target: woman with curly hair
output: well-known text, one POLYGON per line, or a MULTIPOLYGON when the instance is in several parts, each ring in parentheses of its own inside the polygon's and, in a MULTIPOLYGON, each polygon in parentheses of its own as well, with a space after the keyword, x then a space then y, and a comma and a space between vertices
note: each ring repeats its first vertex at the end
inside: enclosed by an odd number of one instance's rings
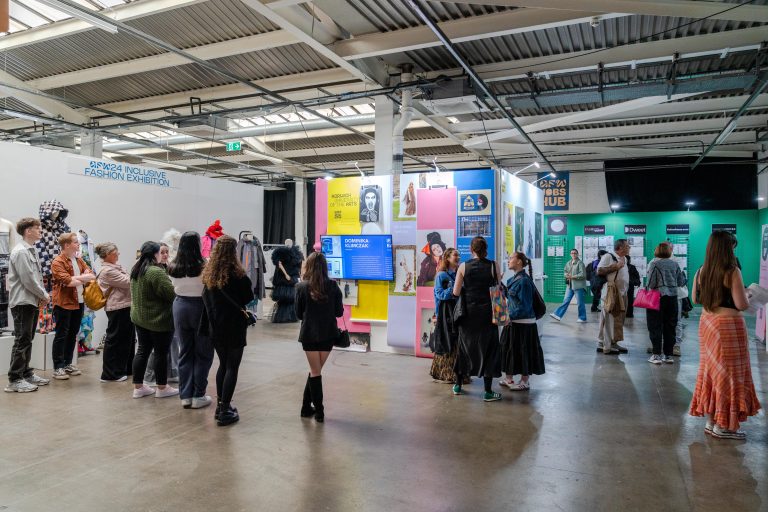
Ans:
POLYGON ((219 238, 203 271, 202 280, 204 287, 202 296, 204 307, 202 322, 203 331, 207 329, 219 359, 219 366, 216 376, 217 402, 215 417, 219 426, 231 425, 239 420, 238 411, 231 404, 237 380, 239 368, 246 343, 246 331, 249 324, 245 306, 253 300, 252 284, 238 260, 236 253, 237 240, 225 235, 219 238))

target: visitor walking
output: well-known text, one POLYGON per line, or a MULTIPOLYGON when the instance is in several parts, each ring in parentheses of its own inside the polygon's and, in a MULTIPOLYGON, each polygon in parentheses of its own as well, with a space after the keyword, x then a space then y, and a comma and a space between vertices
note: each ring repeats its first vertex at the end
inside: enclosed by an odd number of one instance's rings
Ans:
POLYGON ((141 246, 139 258, 130 272, 131 288, 131 319, 135 326, 138 339, 138 349, 134 359, 133 376, 134 389, 132 398, 140 398, 154 394, 157 399, 178 395, 178 389, 167 385, 167 377, 168 349, 174 334, 172 307, 175 295, 170 279, 161 264, 160 247, 159 243, 148 241, 141 246), (150 353, 154 350, 154 367, 157 389, 153 389, 142 382, 144 377, 150 353))
POLYGON ((199 234, 190 230, 181 236, 175 258, 170 264, 168 272, 176 295, 173 305, 173 313, 175 336, 179 341, 180 348, 179 365, 179 393, 183 408, 199 409, 211 405, 212 399, 206 393, 209 372, 213 361, 214 353, 213 346, 208 336, 198 333, 204 307, 202 297, 203 289, 202 274, 205 263, 201 250, 201 240, 199 234))
POLYGON ((700 363, 695 387, 689 413, 693 416, 708 416, 704 432, 716 438, 744 440, 747 435, 739 429, 740 423, 757 414, 760 407, 752 378, 746 325, 741 313, 749 307, 748 298, 734 252, 731 234, 723 231, 716 231, 709 237, 704 264, 695 275, 692 293, 693 301, 703 306, 699 327, 700 349, 700 363))
POLYGON ((38 387, 49 384, 49 380, 36 375, 30 365, 32 346, 40 308, 49 302, 49 296, 44 287, 42 276, 42 270, 34 244, 42 237, 41 220, 33 218, 23 218, 16 225, 16 231, 23 238, 10 252, 8 275, 9 305, 14 325, 14 341, 8 374, 9 384, 3 391, 8 392, 29 392, 36 391, 38 387))
POLYGON ((678 287, 686 285, 685 278, 677 262, 672 257, 672 245, 667 242, 662 242, 656 248, 654 254, 655 258, 651 261, 648 267, 648 289, 660 291, 660 306, 659 310, 648 308, 646 314, 648 330, 653 349, 653 353, 648 361, 653 364, 674 363, 673 354, 679 308, 678 287))
POLYGON ((606 284, 602 287, 601 298, 601 307, 600 324, 598 334, 598 351, 602 350, 606 354, 625 353, 629 351, 618 342, 623 341, 623 327, 627 296, 629 277, 625 258, 629 251, 629 246, 626 239, 617 239, 614 244, 614 252, 605 254, 602 258, 597 269, 598 276, 606 278, 606 284), (610 311, 606 311, 606 304, 611 304, 610 311))
POLYGON ((577 323, 586 323, 586 310, 584 302, 584 298, 586 286, 586 271, 584 263, 579 258, 579 251, 573 248, 570 252, 571 258, 565 266, 564 272, 567 288, 563 303, 550 316, 559 322, 566 313, 571 301, 575 295, 577 299, 578 315, 577 323))
POLYGON ((209 335, 219 360, 219 366, 216 376, 217 404, 215 418, 219 426, 225 426, 239 421, 239 412, 231 404, 237 382, 239 369, 246 344, 247 329, 249 324, 249 316, 245 308, 254 298, 252 283, 245 273, 236 253, 237 241, 230 236, 222 235, 218 239, 202 274, 204 311, 201 323, 201 333, 209 335))
POLYGON ((462 307, 454 318, 458 326, 459 338, 459 350, 455 367, 456 380, 453 389, 453 395, 463 395, 462 384, 465 376, 474 376, 483 377, 485 392, 482 399, 489 402, 501 400, 501 395, 492 390, 492 380, 501 376, 499 353, 499 329, 494 323, 489 288, 499 283, 499 271, 495 262, 487 258, 487 241, 482 237, 474 237, 470 246, 472 259, 458 268, 453 294, 458 297, 462 307))
POLYGON ((106 300, 105 309, 108 322, 105 335, 102 367, 101 382, 122 382, 127 380, 129 366, 132 362, 135 342, 135 327, 131 320, 131 301, 130 276, 118 262, 120 254, 117 247, 114 243, 108 242, 97 245, 95 249, 96 254, 102 259, 102 265, 97 278, 98 283, 106 300))
POLYGON ((508 260, 508 268, 516 273, 506 282, 509 317, 509 324, 504 327, 501 336, 501 366, 507 377, 499 383, 514 391, 521 391, 530 389, 529 377, 533 374, 540 375, 545 373, 545 369, 543 353, 540 343, 533 305, 534 297, 534 283, 532 277, 533 272, 530 259, 523 252, 514 252, 508 260), (518 383, 514 383, 514 375, 521 375, 521 379, 518 383))
POLYGON ((52 344, 52 353, 54 369, 53 378, 59 380, 66 380, 73 376, 81 375, 82 371, 76 366, 72 364, 76 341, 84 311, 84 301, 83 294, 84 286, 93 281, 96 277, 84 261, 76 256, 80 247, 76 233, 64 233, 57 238, 62 251, 55 257, 51 265, 53 287, 52 291, 53 313, 56 325, 55 335, 52 344))
MULTIPOLYGON (((430 373, 431 377, 437 382, 454 383, 455 379, 454 368, 458 352, 458 334, 453 316, 457 298, 453 294, 456 275, 460 262, 459 252, 453 248, 448 248, 444 253, 438 266, 434 289, 435 307, 435 354, 433 358, 430 373)), ((465 376, 463 384, 469 383, 469 377, 465 376)))
POLYGON ((300 417, 314 417, 317 422, 324 423, 324 398, 321 372, 339 335, 336 318, 342 317, 344 312, 340 290, 336 283, 328 278, 328 263, 323 253, 315 252, 307 258, 302 282, 297 286, 296 305, 296 316, 302 321, 298 340, 302 345, 310 369, 305 386, 300 417))

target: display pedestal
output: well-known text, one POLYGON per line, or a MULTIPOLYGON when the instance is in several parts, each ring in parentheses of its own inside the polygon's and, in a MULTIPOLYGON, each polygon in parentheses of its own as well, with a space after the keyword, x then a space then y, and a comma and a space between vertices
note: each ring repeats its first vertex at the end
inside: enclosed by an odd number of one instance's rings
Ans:
MULTIPOLYGON (((36 370, 41 371, 46 371, 53 370, 52 345, 54 337, 54 333, 50 333, 46 334, 36 333, 32 345, 31 359, 29 365, 36 370)), ((11 355, 14 342, 14 336, 2 336, 0 339, 0 368, 6 369, 10 367, 11 355)), ((77 349, 73 355, 73 364, 77 365, 77 349)))

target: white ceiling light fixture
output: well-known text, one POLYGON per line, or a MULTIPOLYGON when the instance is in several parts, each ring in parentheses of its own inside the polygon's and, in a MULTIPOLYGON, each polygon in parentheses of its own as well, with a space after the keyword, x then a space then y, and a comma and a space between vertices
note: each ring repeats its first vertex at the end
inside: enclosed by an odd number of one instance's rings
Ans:
POLYGON ((513 175, 516 176, 520 173, 531 167, 535 166, 537 169, 540 168, 540 164, 536 161, 533 162, 525 167, 515 172, 513 175))
POLYGON ((541 181, 547 178, 556 178, 556 173, 554 172, 550 172, 550 173, 538 179, 531 183, 534 185, 540 181, 541 181))
POLYGON ((65 13, 92 25, 103 30, 117 35, 118 31, 117 27, 103 20, 85 13, 79 9, 59 0, 36 0, 41 3, 59 11, 65 13))
POLYGON ((353 166, 357 169, 361 176, 361 177, 365 177, 365 174, 360 168, 357 161, 353 162, 348 162, 348 164, 353 166))

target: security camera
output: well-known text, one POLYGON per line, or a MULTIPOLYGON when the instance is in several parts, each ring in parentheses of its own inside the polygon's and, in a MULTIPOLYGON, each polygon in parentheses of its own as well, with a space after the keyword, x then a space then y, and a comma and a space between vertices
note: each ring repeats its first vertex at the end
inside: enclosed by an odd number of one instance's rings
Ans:
POLYGON ((599 26, 600 24, 600 17, 596 16, 591 18, 590 23, 591 27, 595 28, 599 26))

